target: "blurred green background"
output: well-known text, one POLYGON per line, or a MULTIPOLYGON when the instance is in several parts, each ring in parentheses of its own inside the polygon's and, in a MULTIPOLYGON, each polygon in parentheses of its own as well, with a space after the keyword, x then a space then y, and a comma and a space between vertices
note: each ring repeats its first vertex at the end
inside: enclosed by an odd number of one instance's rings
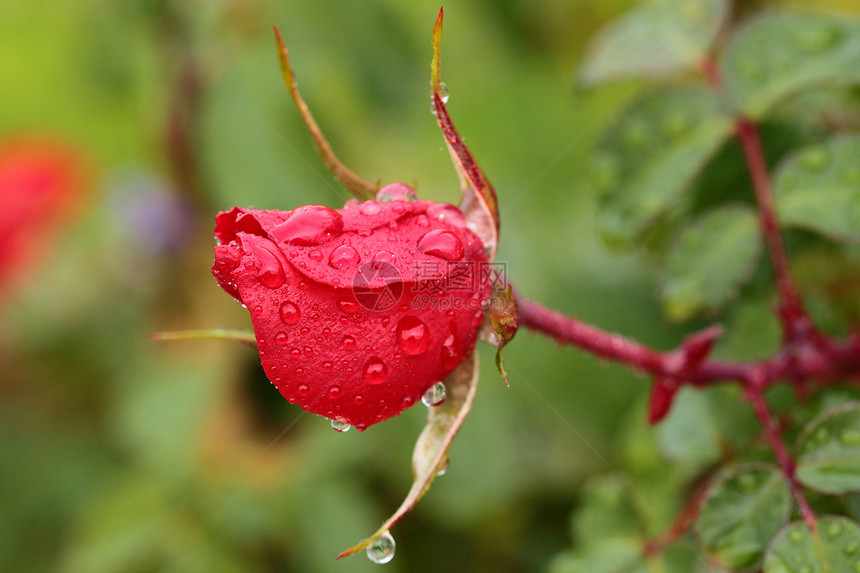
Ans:
MULTIPOLYGON (((337 434, 325 420, 288 405, 265 379, 254 350, 225 342, 152 342, 153 331, 210 327, 250 328, 249 316, 218 288, 211 276, 213 215, 236 205, 285 210, 307 202, 339 207, 348 196, 325 171, 281 83, 270 25, 281 27, 301 89, 341 160, 367 179, 415 184, 421 197, 456 203, 457 179, 429 108, 430 35, 440 0, 206 0, 69 0, 0 2, 0 141, 36 135, 75 147, 88 173, 88 183, 39 258, 0 294, 0 560, 4 571, 112 572, 117 571, 370 571, 378 568, 360 555, 336 563, 337 553, 373 532, 409 489, 411 447, 425 420, 420 406, 362 433, 337 434)), ((687 330, 664 323, 655 300, 653 279, 633 255, 610 253, 598 242, 592 222, 594 203, 587 179, 589 146, 637 86, 629 84, 591 94, 576 91, 573 76, 587 40, 598 27, 634 4, 629 0, 460 0, 447 3, 441 67, 453 119, 498 191, 502 215, 500 260, 523 295, 663 349, 676 344, 687 330)), ((386 571, 541 572, 570 542, 570 513, 581 501, 580 485, 591 475, 612 472, 625 454, 618 438, 644 422, 644 379, 524 331, 505 353, 512 386, 507 390, 493 369, 492 349, 481 347, 482 375, 476 404, 452 450, 450 471, 393 531, 399 549, 386 571)), ((790 4, 858 11, 853 0, 809 1, 790 4)))

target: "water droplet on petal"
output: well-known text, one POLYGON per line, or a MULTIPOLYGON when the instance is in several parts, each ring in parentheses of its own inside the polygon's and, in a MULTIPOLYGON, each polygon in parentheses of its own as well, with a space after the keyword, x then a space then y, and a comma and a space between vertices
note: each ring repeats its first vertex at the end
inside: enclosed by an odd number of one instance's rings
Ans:
POLYGON ((332 399, 337 399, 341 396, 342 392, 342 390, 340 386, 335 385, 328 389, 328 397, 332 399))
POLYGON ((331 427, 337 431, 342 433, 348 431, 352 426, 347 422, 335 419, 331 419, 331 427))
POLYGON ((359 205, 359 209, 360 213, 364 215, 369 216, 377 215, 381 210, 381 206, 377 202, 373 201, 365 201, 359 205))
POLYGON ((280 312, 281 320, 287 325, 294 325, 299 321, 301 314, 299 307, 295 304, 289 301, 282 304, 280 308, 280 312))
POLYGON ((354 314, 360 310, 360 305, 355 301, 353 297, 345 296, 339 299, 337 304, 339 309, 343 312, 347 314, 354 314))
POLYGON ((396 260, 396 256, 392 253, 386 250, 382 250, 374 254, 371 261, 377 265, 384 263, 390 265, 394 265, 396 260))
POLYGON ((394 539, 389 532, 386 531, 378 538, 373 541, 366 549, 366 555, 371 561, 377 564, 384 564, 390 562, 394 557, 396 545, 394 539))
MULTIPOLYGON (((382 188, 377 194, 377 201, 384 202, 413 202, 417 200, 417 197, 413 189, 407 185, 402 183, 392 183, 382 188)), ((402 213, 400 210, 398 213, 402 213)))
POLYGON ((444 203, 439 203, 429 206, 426 212, 428 217, 446 223, 447 225, 460 228, 465 227, 466 223, 464 215, 460 209, 452 205, 444 203))
POLYGON ((461 359, 461 348, 456 336, 452 332, 443 342, 441 352, 442 369, 446 371, 451 370, 458 365, 461 359))
POLYGON ((288 337, 286 333, 284 332, 281 332, 277 333, 274 339, 275 343, 280 346, 284 346, 288 341, 288 337))
POLYGON ((287 220, 274 227, 271 232, 277 239, 288 243, 307 246, 319 245, 332 237, 341 233, 343 229, 343 220, 341 215, 331 208, 319 205, 307 205, 293 210, 287 220))
POLYGON ((310 390, 309 386, 305 384, 302 384, 297 387, 297 393, 301 396, 306 396, 308 395, 310 390))
POLYGON ((366 382, 375 385, 382 384, 387 379, 388 371, 386 364, 378 357, 373 356, 364 365, 363 376, 366 382))
POLYGON ((329 260, 329 264, 332 268, 339 269, 343 269, 355 267, 361 261, 361 257, 357 250, 349 245, 341 245, 332 251, 329 260))
POLYGON ((323 253, 321 251, 317 250, 313 250, 308 253, 308 258, 312 260, 313 261, 318 262, 322 261, 323 257, 323 253))
POLYGON ((424 393, 422 397, 422 403, 428 407, 439 406, 446 398, 446 388, 443 382, 437 382, 424 393))
POLYGON ((343 337, 342 342, 342 347, 346 350, 356 350, 356 341, 354 337, 348 335, 343 337))
POLYGON ((355 395, 353 401, 355 405, 361 405, 364 403, 364 399, 362 395, 358 394, 359 395, 355 395))
POLYGON ((426 351, 430 343, 430 333, 428 327, 417 318, 411 315, 406 315, 398 321, 397 330, 397 340, 398 344, 405 354, 412 356, 420 354, 426 351))
POLYGON ((444 229, 436 229, 424 235, 419 241, 417 247, 420 252, 450 261, 457 261, 463 258, 464 252, 464 248, 462 243, 458 237, 452 232, 444 229))
POLYGON ((422 214, 417 217, 417 221, 416 222, 418 226, 423 227, 428 227, 430 226, 430 222, 427 216, 423 214, 422 214))

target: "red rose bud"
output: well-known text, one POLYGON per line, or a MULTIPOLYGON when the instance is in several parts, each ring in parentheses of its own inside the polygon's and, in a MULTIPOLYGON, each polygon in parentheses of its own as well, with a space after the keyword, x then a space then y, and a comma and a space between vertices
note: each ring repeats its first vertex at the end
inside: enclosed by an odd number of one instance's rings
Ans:
POLYGON ((451 205, 418 200, 407 185, 394 184, 381 189, 375 202, 351 200, 340 211, 313 204, 286 211, 234 209, 217 215, 214 275, 221 287, 249 309, 264 371, 284 397, 306 410, 361 429, 398 414, 419 400, 426 391, 445 378, 473 349, 489 292, 484 245, 466 226, 462 211, 451 205))

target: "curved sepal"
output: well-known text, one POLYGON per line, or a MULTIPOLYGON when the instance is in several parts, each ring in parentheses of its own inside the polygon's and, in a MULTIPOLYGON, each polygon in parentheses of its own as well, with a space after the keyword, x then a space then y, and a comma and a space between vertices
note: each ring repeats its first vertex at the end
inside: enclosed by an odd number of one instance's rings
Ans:
POLYGON ((461 197, 460 206, 470 227, 483 241, 490 261, 494 260, 498 242, 499 226, 499 214, 497 197, 494 189, 484 173, 480 168, 466 145, 459 135, 447 111, 446 105, 447 95, 443 94, 443 86, 440 80, 440 45, 444 10, 440 9, 433 31, 433 58, 431 62, 431 95, 434 112, 461 182, 461 197))
POLYGON ((328 170, 358 198, 364 200, 373 199, 380 186, 378 182, 376 184, 368 182, 347 168, 335 155, 312 114, 299 92, 288 56, 288 51, 277 27, 273 27, 275 33, 282 78, 286 87, 294 101, 303 121, 308 129, 318 153, 324 162, 328 170))
POLYGON ((354 554, 366 548, 389 531, 394 524, 417 504, 430 487, 440 471, 446 468, 449 450, 457 433, 470 409, 476 392, 478 377, 478 364, 477 355, 473 352, 470 357, 464 360, 445 380, 447 396, 444 402, 430 408, 427 424, 418 439, 413 452, 413 485, 401 505, 389 519, 372 535, 354 546, 347 549, 339 555, 338 559, 354 554))

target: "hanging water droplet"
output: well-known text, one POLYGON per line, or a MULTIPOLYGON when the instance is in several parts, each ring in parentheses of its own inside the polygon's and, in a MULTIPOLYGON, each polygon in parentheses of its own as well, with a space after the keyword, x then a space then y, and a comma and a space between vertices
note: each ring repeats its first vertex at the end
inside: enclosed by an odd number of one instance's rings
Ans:
POLYGON ((366 549, 366 555, 371 561, 377 564, 384 564, 390 562, 394 557, 396 545, 394 539, 387 530, 378 538, 373 541, 366 549))
POLYGON ((443 382, 437 382, 424 393, 422 397, 422 403, 428 407, 439 406, 446 398, 446 388, 443 382))
POLYGON ((342 433, 350 430, 351 426, 348 422, 335 419, 331 419, 331 427, 337 431, 342 433))
POLYGON ((397 330, 397 340, 398 344, 405 354, 412 356, 420 354, 426 351, 429 346, 431 337, 428 327, 416 317, 410 315, 406 315, 398 321, 397 330))
POLYGON ((456 261, 462 259, 464 252, 464 248, 462 243, 458 237, 452 232, 444 229, 436 229, 424 235, 418 242, 418 250, 423 253, 441 258, 450 261, 456 261))
POLYGON ((294 325, 299 321, 301 314, 299 307, 294 303, 287 301, 280 306, 280 316, 285 325, 294 325))
POLYGON ((331 208, 319 205, 307 205, 293 210, 288 219, 273 228, 271 234, 280 241, 298 245, 310 246, 319 245, 332 237, 341 233, 343 229, 343 220, 341 215, 331 208))
POLYGON ((332 251, 329 260, 329 264, 332 268, 339 269, 345 269, 355 267, 361 261, 361 257, 357 250, 349 245, 341 245, 332 251))
POLYGON ((346 350, 356 350, 356 341, 354 337, 348 335, 343 337, 342 342, 342 347, 346 350))
POLYGON ((450 95, 449 93, 449 89, 445 83, 446 82, 439 82, 439 94, 441 98, 443 103, 447 104, 450 95))
POLYGON ((388 371, 386 364, 378 357, 373 356, 365 364, 363 372, 363 377, 367 383, 375 385, 382 384, 387 379, 388 371))

